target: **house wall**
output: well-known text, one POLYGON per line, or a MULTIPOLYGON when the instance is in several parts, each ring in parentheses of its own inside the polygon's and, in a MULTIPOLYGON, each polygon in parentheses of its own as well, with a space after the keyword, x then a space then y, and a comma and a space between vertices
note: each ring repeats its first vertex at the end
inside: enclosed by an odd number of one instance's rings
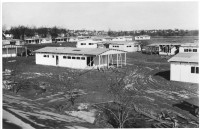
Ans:
POLYGON ((191 67, 194 66, 198 67, 198 64, 196 63, 187 63, 175 62, 171 62, 170 65, 170 80, 174 81, 189 82, 194 83, 198 83, 199 81, 199 74, 195 73, 191 73, 191 67))
POLYGON ((79 48, 97 48, 98 44, 97 46, 97 41, 78 41, 76 47, 79 48), (91 44, 91 45, 90 46, 90 44, 91 44))
POLYGON ((52 43, 52 39, 43 39, 39 42, 42 43, 52 43))
POLYGON ((176 49, 177 51, 176 47, 171 48, 171 53, 170 51, 168 52, 161 51, 160 45, 159 47, 159 55, 175 55, 176 49))
POLYGON ((195 52, 193 53, 198 53, 199 51, 199 50, 198 46, 194 47, 195 46, 191 47, 193 46, 183 46, 185 47, 182 46, 180 47, 179 48, 179 53, 192 53, 195 52), (184 50, 184 49, 188 49, 188 51, 186 52, 184 50), (197 51, 196 52, 192 50, 196 49, 197 51), (190 48, 191 51, 189 51, 190 48))
POLYGON ((135 36, 135 40, 150 40, 150 36, 135 36))
MULTIPOLYGON (((87 58, 88 56, 71 55, 67 55, 63 54, 61 55, 57 54, 50 54, 36 53, 36 64, 45 65, 57 66, 66 67, 72 68, 83 69, 91 67, 97 68, 97 67, 99 64, 99 56, 93 56, 93 66, 88 66, 87 63, 87 58), (85 57, 85 60, 77 59, 64 59, 63 56, 80 57, 85 57), (59 59, 58 65, 56 65, 56 56, 58 56, 58 61, 59 59), (49 57, 44 57, 44 55, 49 55, 49 57), (54 55, 54 57, 52 56, 54 55)), ((107 56, 105 55, 104 54, 101 58, 101 65, 99 66, 106 66, 107 64, 107 56)))
POLYGON ((129 52, 134 52, 138 51, 139 47, 138 49, 138 45, 132 44, 128 45, 126 44, 122 45, 116 44, 110 44, 109 47, 110 49, 114 49, 121 50, 129 52))

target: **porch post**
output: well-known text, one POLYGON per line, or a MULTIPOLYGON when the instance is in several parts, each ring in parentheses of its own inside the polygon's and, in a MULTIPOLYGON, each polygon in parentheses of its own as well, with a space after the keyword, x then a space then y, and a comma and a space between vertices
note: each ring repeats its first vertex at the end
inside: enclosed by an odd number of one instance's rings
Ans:
POLYGON ((16 47, 16 57, 17 55, 17 45, 16 47))
POLYGON ((118 66, 118 53, 117 55, 117 68, 118 66))
POLYGON ((126 52, 125 54, 125 67, 126 65, 126 52))
POLYGON ((107 66, 109 69, 109 55, 108 53, 107 60, 107 66))
POLYGON ((91 55, 90 57, 90 67, 91 65, 91 55))
POLYGON ((100 54, 99 56, 99 68, 100 66, 100 54))
POLYGON ((7 48, 7 56, 8 54, 8 46, 7 48))

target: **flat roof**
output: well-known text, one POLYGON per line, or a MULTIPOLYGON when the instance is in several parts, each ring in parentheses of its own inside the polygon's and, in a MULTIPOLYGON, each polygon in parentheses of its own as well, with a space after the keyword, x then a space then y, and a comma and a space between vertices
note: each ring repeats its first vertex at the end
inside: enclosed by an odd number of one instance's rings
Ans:
POLYGON ((112 49, 104 48, 83 48, 67 47, 44 47, 46 48, 42 48, 34 51, 34 52, 39 53, 49 53, 64 54, 70 54, 85 55, 99 55, 111 50, 117 51, 123 53, 126 51, 112 49))
POLYGON ((152 45, 181 45, 181 43, 152 43, 154 44, 149 44, 152 45))
POLYGON ((132 41, 103 41, 104 43, 113 44, 121 45, 130 44, 138 44, 140 42, 132 41))
POLYGON ((197 47, 200 45, 196 42, 194 43, 185 43, 180 46, 186 47, 190 46, 189 47, 191 46, 192 48, 192 46, 197 47))
POLYGON ((168 60, 168 62, 189 62, 198 63, 199 61, 199 53, 179 53, 177 54, 168 60))

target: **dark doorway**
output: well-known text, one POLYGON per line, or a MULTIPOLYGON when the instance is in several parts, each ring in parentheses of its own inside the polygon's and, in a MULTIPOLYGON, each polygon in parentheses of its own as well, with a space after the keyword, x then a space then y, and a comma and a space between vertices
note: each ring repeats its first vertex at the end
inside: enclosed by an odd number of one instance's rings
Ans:
POLYGON ((59 63, 59 59, 57 55, 56 57, 56 65, 60 64, 59 63))
POLYGON ((93 66, 94 60, 93 62, 93 57, 87 57, 87 65, 89 66, 93 66))

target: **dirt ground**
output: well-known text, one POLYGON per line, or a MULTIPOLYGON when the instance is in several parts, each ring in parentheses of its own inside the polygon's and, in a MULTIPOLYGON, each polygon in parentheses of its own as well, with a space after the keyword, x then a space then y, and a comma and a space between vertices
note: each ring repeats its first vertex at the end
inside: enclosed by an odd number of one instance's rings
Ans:
MULTIPOLYGON (((34 56, 29 57, 3 58, 3 82, 9 85, 9 83, 4 81, 9 81, 11 76, 17 77, 17 79, 26 80, 26 82, 33 82, 32 87, 25 88, 16 93, 9 90, 3 89, 3 110, 15 116, 19 119, 35 128, 47 129, 80 128, 94 128, 99 126, 94 124, 95 118, 95 110, 90 105, 98 103, 103 103, 112 101, 112 99, 107 92, 107 87, 105 81, 105 71, 89 70, 74 70, 66 68, 48 66, 36 65, 34 56), (83 74, 73 89, 79 90, 80 96, 75 102, 75 106, 71 107, 66 106, 68 103, 62 89, 63 88, 57 77, 59 74, 71 71, 83 74), (46 90, 45 92, 40 92, 36 86, 44 83, 46 90), (10 75, 10 69, 16 69, 16 75, 10 75), (82 105, 86 105, 84 109, 79 109, 82 105)), ((136 91, 133 99, 138 108, 144 111, 145 113, 150 114, 155 117, 158 117, 161 112, 167 112, 177 116, 179 127, 199 127, 198 118, 187 108, 181 105, 180 101, 191 97, 198 97, 199 91, 198 84, 186 83, 170 81, 170 66, 167 61, 170 57, 154 55, 148 55, 136 52, 127 54, 127 66, 118 69, 122 70, 129 68, 130 70, 127 74, 127 81, 128 83, 127 88, 136 91)))

